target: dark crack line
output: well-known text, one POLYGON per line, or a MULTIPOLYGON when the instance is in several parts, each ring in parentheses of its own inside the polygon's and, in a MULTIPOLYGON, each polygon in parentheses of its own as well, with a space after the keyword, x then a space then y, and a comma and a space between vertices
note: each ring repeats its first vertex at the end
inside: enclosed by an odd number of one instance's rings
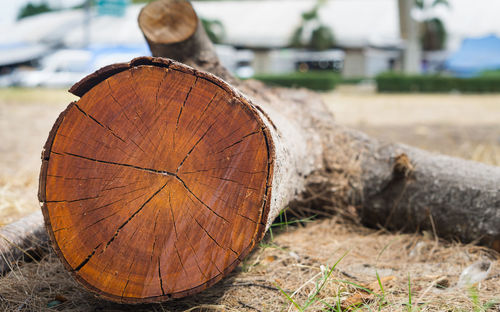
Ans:
POLYGON ((178 167, 176 171, 176 175, 177 174, 182 166, 189 156, 197 146, 204 138, 209 132, 214 125, 216 124, 218 116, 223 112, 220 112, 215 118, 214 122, 211 124, 203 134, 192 147, 181 162, 178 167))
MULTIPOLYGON (((202 120, 205 113, 211 105, 215 98, 218 94, 217 91, 208 103, 204 108, 201 113, 198 119, 197 118, 198 123, 195 129, 198 129, 201 124, 204 121, 198 122, 201 120, 202 120)), ((193 120, 185 127, 188 128, 190 127, 193 120)), ((194 136, 194 132, 193 135, 190 137, 194 136)))
POLYGON ((160 286, 162 293, 162 295, 165 295, 165 292, 163 286, 163 282, 162 278, 161 269, 160 256, 158 256, 158 271, 160 286))
POLYGON ((78 272, 81 268, 87 264, 94 255, 99 247, 103 244, 101 243, 97 245, 93 250, 87 257, 87 258, 82 261, 74 270, 76 272, 78 272))
MULTIPOLYGON (((112 146, 105 143, 93 137, 86 137, 89 139, 104 147, 109 150, 117 149, 123 153, 125 155, 130 158, 132 158, 139 159, 135 156, 133 156, 128 153, 122 148, 118 145, 112 146)), ((135 145, 136 145, 135 141, 131 140, 135 145)), ((101 150, 97 150, 95 149, 93 150, 98 152, 101 150)), ((67 138, 71 139, 73 138, 69 137, 67 138)), ((80 139, 79 141, 81 141, 80 139)), ((89 146, 88 144, 87 146, 89 146)))
POLYGON ((250 221, 255 224, 257 224, 259 223, 254 220, 246 216, 241 214, 238 212, 236 212, 237 215, 241 217, 250 221))
MULTIPOLYGON (((200 184, 204 185, 211 189, 216 190, 216 189, 211 186, 211 185, 200 182, 197 178, 196 181, 196 182, 200 184)), ((259 223, 247 217, 236 212, 236 214, 242 217, 247 219, 252 222, 257 224, 259 223)), ((227 200, 225 200, 218 196, 214 195, 218 200, 220 200, 229 206, 230 205, 227 200)), ((237 195, 237 199, 240 195, 241 190, 240 191, 237 195)), ((236 207, 230 207, 233 209, 236 207)))
POLYGON ((176 251, 177 256, 180 264, 187 278, 188 276, 189 278, 189 276, 186 270, 182 261, 182 259, 180 255, 180 254, 175 242, 174 243, 174 247, 176 251))
POLYGON ((230 133, 224 137, 215 142, 214 145, 215 146, 219 143, 230 137, 235 133, 242 129, 242 128, 246 126, 246 125, 244 122, 241 126, 234 130, 230 133))
MULTIPOLYGON (((62 246, 64 246, 79 237, 75 234, 70 238, 68 238, 64 240, 59 244, 62 246)), ((126 205, 144 196, 143 194, 141 195, 136 197, 124 204, 126 205)), ((95 208, 95 209, 92 210, 96 210, 100 208, 103 208, 112 204, 115 203, 114 201, 113 203, 107 204, 103 206, 95 208)), ((145 188, 136 189, 125 194, 127 194, 147 188, 148 187, 143 187, 145 188)), ((117 202, 123 200, 123 197, 122 199, 115 201, 117 202)), ((91 211, 87 211, 83 213, 90 212, 91 211)))
POLYGON ((62 230, 66 230, 72 228, 70 227, 62 227, 64 228, 60 228, 56 230, 53 230, 53 233, 56 233, 62 230))
MULTIPOLYGON (((151 128, 146 124, 145 123, 146 131, 144 137, 148 139, 148 140, 155 149, 156 150, 160 149, 159 148, 159 145, 154 144, 154 143, 150 137, 149 135, 151 131, 151 128)), ((151 123, 152 126, 156 126, 157 123, 161 116, 160 114, 156 114, 155 113, 156 117, 151 123)), ((155 128, 160 136, 161 135, 159 132, 158 127, 155 127, 155 128)), ((159 142, 161 142, 160 140, 159 142)))
POLYGON ((248 134, 244 136, 239 140, 233 143, 219 151, 214 153, 211 153, 208 155, 213 154, 219 154, 225 151, 230 148, 235 146, 243 142, 246 138, 251 136, 255 134, 257 134, 261 132, 261 130, 259 130, 248 134))
MULTIPOLYGON (((112 180, 110 180, 104 183, 104 185, 102 185, 101 190, 105 189, 109 187, 113 182, 113 180, 118 180, 118 175, 120 174, 120 170, 116 170, 113 172, 112 170, 112 180)), ((141 183, 139 181, 135 181, 137 182, 133 184, 141 183)), ((121 194, 121 196, 124 196, 124 194, 121 194)), ((127 181, 129 180, 127 177, 127 181)), ((128 194, 128 193, 129 192, 125 193, 128 194)), ((106 166, 105 168, 107 168, 106 166)), ((101 192, 103 191, 99 191, 101 192)))
MULTIPOLYGON (((93 146, 88 144, 89 143, 82 140, 71 137, 60 132, 57 135, 66 139, 71 140, 84 145, 89 148, 90 148, 95 152, 99 151, 98 150, 97 148, 93 146)), ((110 148, 104 143, 99 141, 93 140, 106 148, 110 148)))
POLYGON ((243 260, 240 258, 241 255, 235 251, 230 247, 229 248, 233 253, 237 255, 237 259, 243 260))
MULTIPOLYGON (((213 242, 220 248, 224 250, 226 250, 228 249, 224 247, 217 242, 217 241, 208 231, 194 216, 191 211, 192 210, 188 208, 188 212, 190 216, 198 225, 213 242)), ((195 203, 190 197, 190 199, 194 206, 195 204, 195 203)))
POLYGON ((127 281, 123 289, 121 297, 123 298, 126 290, 130 281, 131 271, 131 269, 133 265, 135 262, 135 255, 129 267, 129 272, 127 277, 127 281))
MULTIPOLYGON (((90 210, 85 211, 80 215, 85 215, 85 214, 93 212, 96 210, 104 208, 112 205, 125 199, 123 197, 120 199, 110 203, 90 210)), ((61 245, 65 245, 71 242, 77 238, 79 237, 74 235, 73 237, 66 239, 61 242, 61 245)), ((136 189, 121 195, 123 196, 127 194, 142 190, 147 188, 149 187, 145 187, 137 189, 136 189)), ((144 196, 145 195, 141 195, 134 198, 125 204, 126 205, 144 196)), ((84 229, 87 229, 91 226, 88 226, 84 229)), ((93 225, 97 224, 98 223, 94 223, 93 225)))
MULTIPOLYGON (((148 139, 151 143, 154 148, 154 154, 152 158, 151 156, 151 164, 154 164, 156 159, 157 154, 160 149, 160 146, 158 145, 153 144, 151 139, 149 137, 149 133, 152 131, 148 128, 146 135, 148 135, 148 139)), ((157 123, 161 116, 160 114, 156 114, 156 116, 155 120, 151 123, 153 126, 157 131, 159 136, 161 136, 161 135, 158 129, 157 123)), ((162 137, 158 142, 162 142, 162 138, 163 139, 162 137)))
MULTIPOLYGON (((167 69, 161 81, 158 86, 158 88, 156 94, 155 105, 156 103, 156 108, 155 112, 158 112, 160 108, 159 102, 158 99, 160 91, 168 75, 168 69, 167 69)), ((158 126, 156 129, 159 135, 161 135, 158 126)), ((160 115, 159 113, 158 115, 160 115)), ((135 81, 135 78, 134 79, 135 81)), ((135 92, 135 89, 134 90, 135 92)))
POLYGON ((161 192, 168 183, 170 181, 168 181, 161 187, 152 195, 141 205, 139 209, 138 209, 117 229, 115 233, 112 237, 106 244, 102 252, 101 253, 105 251, 108 246, 113 242, 118 235, 121 230, 148 204, 157 194, 161 192))
POLYGON ((86 215, 84 214, 90 213, 95 211, 112 205, 116 203, 125 200, 122 198, 119 199, 110 203, 106 204, 102 206, 97 207, 89 210, 84 211, 81 215, 86 215))
MULTIPOLYGON (((198 130, 202 124, 203 122, 202 118, 205 112, 212 103, 212 102, 217 95, 217 92, 211 99, 205 107, 197 120, 198 123, 197 124, 195 128, 195 130, 191 135, 188 141, 189 143, 196 134, 196 130, 198 130), (201 123, 200 121, 201 119, 201 123)), ((188 129, 191 125, 193 121, 192 119, 190 122, 185 128, 188 129)), ((217 119, 221 112, 219 112, 219 114, 214 118, 217 119)))
POLYGON ((109 131, 114 137, 125 143, 126 141, 124 140, 113 131, 109 126, 105 125, 79 107, 77 103, 74 103, 75 107, 84 115, 92 120, 104 129, 109 131))
MULTIPOLYGON (((132 122, 132 121, 125 112, 125 107, 121 105, 121 103, 117 100, 113 94, 113 92, 109 83, 109 81, 107 81, 108 87, 110 91, 110 95, 111 97, 117 104, 122 110, 121 110, 120 114, 117 114, 117 116, 120 116, 122 112, 123 114, 129 123, 133 125, 137 131, 143 138, 144 139, 146 139, 146 137, 139 129, 135 122, 132 122)), ((147 154, 134 140, 130 138, 130 141, 140 149, 143 153, 147 155, 147 154)), ((153 146, 155 146, 154 145, 149 138, 148 138, 153 146)), ((129 104, 126 108, 127 108, 132 104, 129 104)))
MULTIPOLYGON (((161 87, 161 86, 164 82, 168 74, 168 68, 165 72, 163 77, 159 84, 156 92, 155 101, 155 105, 156 107, 155 112, 157 112, 159 107, 158 102, 158 97, 161 87)), ((138 94, 136 88, 137 84, 138 84, 133 70, 130 75, 132 76, 134 81, 134 86, 133 84, 132 89, 135 95, 137 100, 141 98, 138 94)), ((144 125, 148 130, 148 135, 149 133, 149 128, 142 118, 138 113, 137 110, 133 110, 144 125)), ((159 135, 160 134, 159 130, 157 127, 156 129, 159 135)), ((161 141, 162 140, 158 141, 161 142, 161 141)))
POLYGON ((234 169, 242 173, 249 174, 262 174, 267 172, 265 170, 257 171, 247 171, 241 170, 237 167, 213 167, 215 168, 203 169, 198 169, 200 170, 182 172, 182 175, 191 174, 201 173, 204 172, 220 170, 233 169, 234 169))
MULTIPOLYGON (((195 183, 196 182, 211 189, 215 191, 215 192, 219 190, 218 189, 209 184, 204 183, 199 180, 200 179, 195 179, 195 183)), ((219 200, 220 200, 226 204, 230 205, 229 204, 226 200, 225 200, 220 197, 215 195, 214 193, 213 196, 214 196, 219 200)))
MULTIPOLYGON (((161 134, 160 132, 160 127, 156 127, 159 137, 159 142, 163 142, 163 139, 166 133, 168 126, 165 121, 164 130, 161 134)), ((158 101, 158 97, 161 87, 167 77, 168 69, 158 87, 157 93, 156 96, 156 101, 157 107, 156 111, 158 111, 158 105, 159 107, 158 101)), ((156 160, 159 152, 160 154, 160 148, 158 144, 158 147, 155 152, 153 158, 153 165, 155 162, 155 158, 156 160)), ((160 112, 158 115, 158 117, 163 116, 164 111, 166 111, 166 109, 164 109, 161 114, 160 112)), ((135 88, 134 91, 135 93, 135 88)))
POLYGON ((158 236, 156 233, 156 230, 158 218, 160 210, 158 209, 157 209, 155 217, 154 225, 153 229, 153 233, 155 233, 154 240, 152 246, 152 251, 150 259, 150 261, 153 261, 153 258, 155 251, 156 244, 158 236))
MULTIPOLYGON (((66 177, 57 175, 53 175, 47 174, 47 177, 59 178, 65 180, 72 180, 81 181, 94 180, 113 181, 113 179, 108 179, 96 177, 79 178, 73 177, 66 177)), ((80 169, 95 169, 93 168, 77 168, 80 169)))
POLYGON ((186 233, 184 232, 186 239, 186 240, 189 245, 190 249, 191 249, 194 256, 195 261, 198 268, 201 274, 204 278, 205 279, 207 279, 207 277, 201 268, 199 262, 196 252, 192 245, 190 240, 186 233))
MULTIPOLYGON (((119 146, 117 145, 113 147, 92 137, 88 137, 88 139, 93 141, 97 143, 99 145, 109 150, 117 149, 119 150, 125 155, 130 158, 138 159, 140 159, 135 156, 133 156, 129 154, 119 146)), ((58 133, 58 136, 80 143, 90 148, 96 155, 100 150, 95 147, 88 144, 84 141, 65 135, 61 133, 58 133)))
POLYGON ((116 211, 111 214, 107 216, 103 217, 102 218, 87 226, 80 231, 83 232, 90 228, 91 227, 111 217, 117 214, 119 212, 118 210, 116 211))
MULTIPOLYGON (((121 188, 128 187, 135 184, 139 183, 139 181, 137 181, 126 185, 116 186, 108 188, 105 188, 101 189, 101 193, 102 192, 108 191, 121 188)), ((106 185, 105 187, 107 187, 106 185)))
POLYGON ((229 221, 222 216, 220 215, 205 203, 199 198, 191 191, 183 180, 177 176, 176 175, 177 180, 181 182, 189 193, 197 199, 202 205, 208 209, 217 216, 223 220, 228 223, 230 223, 229 221))
POLYGON ((84 159, 90 161, 107 164, 126 167, 132 168, 148 172, 172 176, 177 176, 175 175, 177 174, 166 171, 162 171, 148 168, 145 168, 133 165, 120 163, 109 161, 98 160, 98 159, 88 157, 75 154, 66 152, 61 153, 53 151, 50 152, 52 153, 64 156, 65 155, 79 158, 84 159))
POLYGON ((178 240, 178 234, 176 226, 175 219, 173 211, 173 208, 171 202, 171 194, 169 191, 169 206, 172 219, 173 224, 176 237, 176 240, 178 240))
POLYGON ((223 158, 214 159, 216 160, 211 160, 211 162, 215 162, 218 163, 219 161, 228 160, 234 157, 238 156, 242 154, 246 154, 246 153, 250 154, 254 152, 258 152, 260 150, 246 150, 248 151, 244 151, 233 154, 226 156, 221 157, 223 158))
POLYGON ((141 191, 146 189, 150 187, 147 185, 143 187, 142 187, 132 190, 129 191, 121 194, 119 195, 122 196, 122 197, 129 194, 134 193, 138 191, 141 191))
POLYGON ((198 79, 198 77, 196 77, 193 83, 193 84, 188 91, 184 100, 180 108, 176 123, 175 131, 173 133, 173 149, 176 150, 176 136, 178 129, 178 127, 180 120, 181 115, 183 111, 183 109, 186 104, 190 94, 196 83, 198 79))
POLYGON ((180 108, 176 123, 176 131, 177 131, 181 115, 183 111, 183 109, 186 104, 190 94, 192 90, 195 86, 198 79, 198 77, 196 77, 193 83, 193 84, 188 91, 184 100, 180 108))
POLYGON ((219 179, 225 181, 234 183, 239 185, 244 188, 256 191, 258 191, 258 189, 247 186, 243 184, 242 183, 235 180, 224 178, 216 176, 209 176, 216 179, 219 179))
POLYGON ((95 199, 99 198, 101 196, 92 196, 94 197, 89 197, 77 199, 71 200, 49 200, 44 202, 47 203, 64 203, 62 202, 71 203, 81 201, 83 201, 95 199))

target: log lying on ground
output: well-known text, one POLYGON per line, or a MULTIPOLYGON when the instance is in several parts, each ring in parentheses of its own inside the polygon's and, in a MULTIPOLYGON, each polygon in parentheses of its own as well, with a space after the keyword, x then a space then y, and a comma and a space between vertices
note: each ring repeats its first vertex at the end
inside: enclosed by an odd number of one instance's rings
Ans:
POLYGON ((48 247, 48 237, 43 226, 43 220, 41 212, 36 212, 17 221, 0 228, 0 276, 17 267, 16 263, 22 259, 28 259, 28 260, 36 258, 48 247))
POLYGON ((40 196, 46 223, 55 248, 64 263, 84 285, 110 299, 126 302, 154 301, 185 296, 210 286, 232 270, 262 238, 267 227, 282 205, 276 195, 287 192, 285 183, 280 185, 277 192, 271 192, 271 182, 274 175, 274 159, 281 154, 275 152, 275 145, 268 122, 253 106, 218 78, 163 59, 138 58, 129 64, 109 67, 77 84, 71 91, 82 96, 79 101, 71 104, 59 117, 48 139, 43 156, 40 196), (96 84, 104 76, 110 76, 96 84))
MULTIPOLYGON (((230 272, 249 252, 262 237, 278 213, 289 205, 296 206, 302 203, 307 190, 313 190, 338 208, 355 206, 362 223, 394 229, 433 229, 438 235, 467 242, 476 240, 498 250, 500 246, 500 169, 462 160, 436 155, 398 144, 385 144, 357 132, 337 125, 318 95, 305 90, 273 89, 254 81, 241 82, 229 75, 216 59, 206 60, 202 55, 215 55, 211 44, 204 36, 195 15, 185 10, 175 10, 186 15, 177 22, 199 25, 194 31, 188 27, 176 27, 192 32, 181 42, 157 43, 158 37, 143 31, 156 56, 173 56, 197 69, 163 58, 138 58, 127 64, 111 65, 85 78, 69 90, 82 99, 69 105, 55 123, 43 151, 39 195, 46 224, 54 248, 64 264, 83 285, 100 296, 114 301, 132 303, 163 301, 196 293, 215 283, 230 272), (195 47, 185 59, 176 52, 180 44, 195 47), (223 80, 207 72, 217 73, 223 80)), ((144 9, 139 19, 142 30, 161 26, 156 17, 165 18, 166 14, 146 15, 149 6, 156 5, 155 10, 166 9, 179 1, 163 1, 161 6, 152 4, 144 9)))

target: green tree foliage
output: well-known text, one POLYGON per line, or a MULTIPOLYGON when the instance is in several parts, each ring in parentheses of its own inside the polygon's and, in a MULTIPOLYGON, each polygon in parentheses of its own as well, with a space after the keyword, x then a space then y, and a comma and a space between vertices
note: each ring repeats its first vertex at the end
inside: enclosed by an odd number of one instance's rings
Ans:
POLYGON ((37 4, 29 3, 22 7, 18 15, 17 19, 19 20, 23 18, 43 13, 53 11, 53 9, 45 2, 41 2, 43 3, 37 4))
POLYGON ((300 25, 295 30, 290 40, 290 46, 298 48, 307 48, 315 50, 325 50, 332 47, 334 45, 335 41, 334 35, 331 29, 322 22, 319 16, 319 10, 325 5, 325 0, 318 0, 312 9, 302 13, 302 19, 300 25))
MULTIPOLYGON (((431 51, 440 50, 444 49, 447 37, 447 32, 444 23, 437 17, 428 17, 422 22, 421 27, 421 40, 422 48, 426 51, 431 51)), ((415 6, 419 9, 424 13, 438 6, 443 6, 450 7, 448 0, 436 0, 432 1, 424 0, 415 0, 415 6)))
POLYGON ((224 26, 221 21, 215 19, 211 19, 201 18, 201 22, 208 36, 213 43, 221 43, 225 35, 225 30, 224 26))
POLYGON ((334 43, 334 39, 333 34, 329 27, 322 25, 321 25, 314 29, 311 36, 310 46, 315 49, 318 50, 325 50, 332 47, 334 43))
POLYGON ((423 28, 423 32, 421 37, 421 41, 423 49, 427 51, 439 50, 444 49, 444 45, 446 41, 447 35, 446 29, 442 21, 438 18, 433 18, 427 20, 423 22, 422 26, 423 28))

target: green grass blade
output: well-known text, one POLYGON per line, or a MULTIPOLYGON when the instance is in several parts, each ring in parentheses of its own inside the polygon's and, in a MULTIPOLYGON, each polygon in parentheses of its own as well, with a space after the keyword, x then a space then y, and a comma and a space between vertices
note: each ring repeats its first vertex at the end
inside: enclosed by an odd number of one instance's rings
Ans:
POLYGON ((276 286, 279 290, 300 312, 303 312, 304 310, 299 304, 284 291, 280 286, 276 284, 276 286))

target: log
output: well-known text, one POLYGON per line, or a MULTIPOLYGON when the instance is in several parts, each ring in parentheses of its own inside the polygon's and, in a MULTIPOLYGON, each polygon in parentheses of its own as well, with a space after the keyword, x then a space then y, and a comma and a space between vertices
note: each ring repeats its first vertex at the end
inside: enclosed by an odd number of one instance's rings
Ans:
POLYGON ((70 91, 81 98, 61 113, 50 133, 42 155, 39 196, 46 225, 54 249, 65 266, 82 285, 102 298, 125 303, 157 302, 194 294, 214 284, 228 274, 252 249, 261 239, 275 217, 288 206, 302 207, 312 191, 336 208, 354 207, 360 221, 368 225, 409 231, 431 229, 440 236, 465 242, 475 241, 500 250, 500 168, 433 154, 402 145, 380 142, 356 131, 339 126, 318 95, 305 90, 270 88, 256 81, 240 81, 228 74, 215 57, 211 43, 205 37, 192 8, 170 9, 180 1, 169 0, 150 4, 140 13, 139 24, 156 58, 144 57, 106 67, 80 81, 70 91), (177 40, 161 40, 162 34, 168 34, 171 26, 189 34, 176 34, 177 40), (163 27, 158 19, 170 16, 177 13, 176 22, 186 27, 170 22, 151 36, 152 30, 163 27), (175 51, 182 45, 194 47, 185 59, 175 51), (191 66, 162 57, 175 57, 191 66), (146 15, 150 7, 157 13, 146 15), (212 55, 209 61, 202 55, 212 55))
POLYGON ((48 248, 48 237, 43 226, 43 220, 41 212, 39 211, 12 223, 0 228, 0 276, 1 276, 17 267, 18 260, 36 260, 48 248))
POLYGON ((278 211, 271 190, 271 181, 275 169, 274 160, 277 155, 268 122, 258 110, 221 80, 210 74, 199 72, 179 63, 163 59, 138 58, 125 66, 112 66, 78 83, 71 90, 82 99, 69 105, 56 121, 44 148, 41 174, 40 199, 45 220, 56 251, 65 265, 83 285, 109 299, 124 302, 146 302, 186 296, 212 285, 233 269, 262 238, 267 227, 278 211), (109 77, 95 84, 103 76, 109 77))

